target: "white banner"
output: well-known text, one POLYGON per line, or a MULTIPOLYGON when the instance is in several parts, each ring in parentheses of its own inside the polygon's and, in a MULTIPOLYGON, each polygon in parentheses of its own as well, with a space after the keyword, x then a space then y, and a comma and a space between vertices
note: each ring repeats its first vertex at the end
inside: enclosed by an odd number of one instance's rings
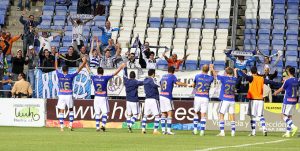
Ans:
POLYGON ((37 127, 41 127, 45 126, 45 115, 46 117, 45 108, 45 100, 43 99, 26 99, 2 98, 0 101, 0 126, 20 126, 37 127))
MULTIPOLYGON (((36 82, 37 86, 36 89, 36 94, 38 98, 56 98, 58 91, 58 83, 56 73, 55 71, 43 74, 41 70, 37 70, 36 75, 37 80, 36 82)), ((90 76, 86 70, 87 69, 83 69, 74 79, 73 84, 73 96, 76 98, 82 98, 86 99, 90 98, 90 96, 94 94, 94 88, 92 84, 90 76)), ((126 96, 125 88, 123 78, 124 71, 120 71, 118 75, 114 76, 108 83, 107 87, 107 91, 109 96, 126 96)), ((184 82, 188 84, 192 83, 196 74, 200 73, 200 71, 179 71, 174 74, 180 82, 184 82)), ((173 90, 173 94, 174 98, 189 98, 193 97, 193 88, 185 87, 180 87, 175 85, 173 90)), ((136 79, 142 81, 148 76, 148 70, 128 69, 128 76, 131 71, 134 71, 136 74, 136 79)), ((158 83, 163 75, 168 73, 166 72, 168 71, 156 70, 156 79, 158 83)), ((104 75, 111 75, 118 69, 104 69, 104 75)), ((139 89, 139 97, 144 97, 145 95, 143 85, 139 89)), ((75 72, 75 68, 71 68, 69 72, 71 73, 75 72)), ((92 69, 93 74, 96 74, 96 69, 92 69)))

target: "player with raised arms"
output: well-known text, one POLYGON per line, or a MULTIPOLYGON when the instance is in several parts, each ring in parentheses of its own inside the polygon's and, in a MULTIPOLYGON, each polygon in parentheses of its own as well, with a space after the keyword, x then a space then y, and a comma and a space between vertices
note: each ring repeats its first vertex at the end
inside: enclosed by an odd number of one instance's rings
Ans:
POLYGON ((206 115, 208 108, 209 96, 209 92, 210 86, 214 79, 213 76, 208 75, 209 69, 209 65, 206 64, 202 66, 202 73, 196 75, 194 79, 194 83, 191 86, 195 88, 194 107, 194 117, 193 121, 194 127, 193 133, 195 136, 198 132, 198 128, 199 116, 200 118, 200 136, 204 136, 205 127, 206 123, 206 115))
POLYGON ((140 107, 138 95, 138 87, 143 85, 143 81, 139 81, 135 79, 136 77, 136 75, 134 71, 131 71, 128 79, 127 68, 126 66, 124 69, 124 76, 123 76, 126 93, 126 108, 127 116, 126 120, 129 132, 132 133, 132 127, 137 119, 140 112, 140 107))
POLYGON ((216 136, 225 136, 224 125, 225 127, 224 115, 227 113, 229 113, 229 119, 231 122, 231 136, 235 136, 235 89, 237 88, 235 88, 237 81, 237 77, 236 70, 230 67, 227 67, 225 70, 225 76, 217 75, 216 70, 215 72, 214 67, 211 63, 210 68, 214 77, 221 81, 222 84, 220 92, 220 98, 221 102, 219 108, 219 121, 220 133, 216 136))
POLYGON ((64 113, 66 105, 69 110, 69 128, 72 132, 73 131, 73 127, 74 115, 73 108, 74 104, 72 95, 73 93, 73 80, 76 75, 80 72, 85 65, 87 61, 85 57, 82 58, 83 63, 81 64, 75 73, 69 73, 68 66, 63 66, 62 69, 62 74, 58 69, 58 63, 57 58, 58 60, 59 55, 57 52, 55 55, 55 67, 58 80, 58 88, 59 86, 58 99, 57 106, 56 106, 59 110, 59 114, 58 116, 60 124, 61 131, 64 131, 64 113))
POLYGON ((102 113, 102 122, 101 129, 104 133, 106 129, 105 127, 107 122, 107 115, 109 112, 109 106, 107 94, 107 87, 108 81, 120 72, 125 66, 124 62, 113 74, 109 75, 104 75, 104 70, 102 67, 98 67, 97 70, 97 75, 93 75, 93 74, 88 66, 86 66, 88 70, 88 71, 91 75, 91 77, 93 84, 95 92, 94 105, 95 116, 96 126, 96 130, 97 132, 100 131, 100 113, 102 113))
POLYGON ((293 123, 292 118, 293 112, 295 111, 297 102, 297 95, 299 83, 297 78, 294 77, 295 72, 295 68, 293 67, 291 67, 287 69, 287 73, 289 77, 288 80, 287 78, 281 88, 274 92, 274 94, 275 96, 282 91, 286 91, 285 92, 282 109, 282 117, 283 119, 286 123, 287 127, 286 132, 282 137, 290 137, 290 132, 292 129, 292 136, 294 136, 298 129, 293 123))
POLYGON ((160 108, 162 113, 161 120, 161 125, 163 134, 172 135, 175 133, 171 132, 172 120, 173 113, 174 109, 174 105, 172 100, 173 98, 172 92, 173 90, 174 84, 179 85, 177 86, 182 86, 186 87, 188 85, 185 83, 179 82, 174 74, 175 70, 176 69, 172 66, 168 67, 168 74, 163 75, 160 82, 161 89, 160 96, 159 101, 160 99, 160 108), (166 122, 167 124, 167 133, 165 130, 166 126, 166 122), (167 121, 166 119, 167 116, 167 121))
POLYGON ((160 113, 159 104, 159 92, 158 90, 159 86, 156 82, 154 78, 155 76, 155 70, 153 69, 149 69, 148 72, 148 78, 147 76, 144 80, 144 87, 145 95, 144 113, 142 123, 142 133, 145 134, 146 132, 146 125, 147 117, 150 117, 148 116, 152 115, 155 117, 154 122, 154 129, 153 134, 155 135, 160 134, 158 130, 159 124, 159 117, 160 113))

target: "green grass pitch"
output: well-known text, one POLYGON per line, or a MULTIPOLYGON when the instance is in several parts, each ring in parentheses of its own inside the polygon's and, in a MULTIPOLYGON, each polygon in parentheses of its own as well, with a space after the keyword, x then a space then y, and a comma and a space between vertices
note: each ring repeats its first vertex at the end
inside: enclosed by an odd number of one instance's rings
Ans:
POLYGON ((133 133, 128 133, 126 129, 108 129, 106 133, 100 132, 96 132, 95 129, 75 129, 75 131, 69 131, 66 127, 64 132, 60 132, 58 128, 34 128, 12 127, 0 127, 0 151, 79 151, 183 151, 210 150, 248 151, 273 151, 277 150, 288 151, 293 151, 300 150, 300 138, 295 137, 287 138, 281 138, 282 133, 271 133, 266 137, 262 136, 261 132, 257 132, 257 136, 253 137, 249 137, 247 132, 237 132, 235 137, 231 137, 230 132, 226 132, 228 136, 222 137, 216 137, 217 131, 207 131, 206 136, 202 137, 198 135, 192 135, 190 131, 173 131, 177 134, 173 136, 159 135, 152 135, 152 130, 148 130, 146 134, 141 134, 141 130, 134 130, 133 133))

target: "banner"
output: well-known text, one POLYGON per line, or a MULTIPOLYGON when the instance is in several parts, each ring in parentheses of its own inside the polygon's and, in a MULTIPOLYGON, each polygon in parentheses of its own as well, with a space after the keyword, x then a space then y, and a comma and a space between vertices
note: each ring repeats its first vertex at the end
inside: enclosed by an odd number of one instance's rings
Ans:
MULTIPOLYGON (((36 69, 36 94, 37 98, 57 98, 58 90, 58 81, 56 71, 51 72, 47 73, 43 73, 40 69, 36 69)), ((89 99, 94 94, 94 90, 92 82, 89 74, 85 68, 74 78, 73 85, 73 97, 81 99, 89 99)), ((123 78, 123 72, 121 71, 118 75, 114 76, 108 83, 107 91, 109 96, 120 96, 125 97, 126 93, 123 78)), ((175 85, 173 90, 173 94, 174 98, 193 98, 193 88, 186 87, 182 87, 175 85)), ((194 77, 200 71, 180 71, 175 73, 175 74, 179 81, 189 84, 193 83, 194 77)), ((132 71, 136 73, 137 76, 136 79, 142 81, 148 76, 148 70, 128 69, 128 74, 132 71)), ((156 70, 156 81, 160 81, 161 77, 165 74, 167 74, 167 71, 156 70)), ((113 74, 117 69, 105 69, 103 74, 108 75, 113 74)), ((138 92, 139 97, 144 97, 145 95, 143 86, 140 86, 138 92)), ((70 68, 68 73, 72 73, 76 72, 76 68, 70 68)), ((92 69, 92 71, 96 76, 96 69, 92 69)))
MULTIPOLYGON (((175 108, 172 127, 178 130, 193 130, 193 101, 174 101, 175 108)), ((90 127, 95 127, 93 104, 93 100, 75 100, 75 108, 74 106, 75 120, 74 124, 77 128, 90 127)), ((286 124, 281 117, 281 113, 282 103, 265 103, 264 109, 264 115, 266 120, 266 124, 268 131, 275 132, 281 132, 286 130, 286 124)), ((108 115, 108 121, 107 128, 126 128, 126 124, 123 123, 126 121, 126 101, 122 100, 109 100, 110 113, 108 115)), ((236 121, 236 127, 237 131, 248 131, 251 129, 250 120, 249 116, 247 115, 248 107, 248 103, 236 103, 235 107, 236 121)), ((218 109, 221 102, 210 102, 208 108, 207 117, 207 121, 206 130, 219 130, 218 113, 218 109)), ((47 100, 47 120, 46 127, 59 127, 58 117, 58 110, 56 107, 57 100, 47 100)), ((297 109, 293 117, 295 125, 300 125, 300 120, 296 120, 300 118, 299 110, 299 106, 297 104, 297 109)), ((230 123, 228 120, 228 116, 226 113, 225 118, 225 130, 231 130, 230 123)), ((140 122, 143 113, 144 103, 140 103, 141 110, 141 114, 137 117, 140 122)), ((149 124, 147 128, 151 128, 153 125, 153 121, 154 117, 150 117, 148 123, 149 124)), ((140 128, 140 124, 141 123, 137 122, 134 127, 136 128, 140 128)), ((257 122, 257 130, 261 130, 260 124, 261 123, 257 122)), ((66 120, 68 120, 68 110, 65 113, 66 120)))
POLYGON ((36 127, 40 127, 45 126, 45 114, 46 116, 45 109, 45 100, 43 99, 22 99, 6 98, 2 98, 0 101, 0 125, 3 126, 23 126, 36 127))

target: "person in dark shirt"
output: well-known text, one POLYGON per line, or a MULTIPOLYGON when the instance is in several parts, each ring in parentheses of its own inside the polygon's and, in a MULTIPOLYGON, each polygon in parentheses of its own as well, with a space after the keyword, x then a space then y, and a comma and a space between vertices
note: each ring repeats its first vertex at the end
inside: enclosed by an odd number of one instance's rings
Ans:
MULTIPOLYGON (((245 77, 239 76, 237 82, 236 89, 237 87, 237 92, 239 95, 238 99, 240 99, 237 101, 247 102, 247 99, 245 94, 248 92, 249 87, 249 83, 246 79, 245 77)), ((247 74, 247 69, 243 69, 242 72, 246 74, 247 74)))
POLYGON ((55 70, 54 68, 54 64, 55 58, 52 54, 51 56, 50 53, 48 49, 43 50, 43 48, 42 48, 39 54, 40 60, 40 67, 42 67, 42 72, 46 72, 44 73, 50 72, 55 70))
POLYGON ((11 58, 12 67, 13 79, 14 81, 18 80, 18 77, 20 73, 23 73, 24 69, 24 65, 28 63, 26 62, 25 58, 22 55, 22 50, 19 49, 17 52, 16 56, 14 58, 13 52, 12 55, 12 60, 11 58))
POLYGON ((76 60, 80 58, 80 57, 74 50, 73 46, 70 46, 68 50, 68 52, 64 57, 68 60, 65 60, 65 65, 67 65, 69 67, 77 67, 78 65, 78 63, 76 62, 70 61, 72 60, 76 60))
POLYGON ((132 131, 131 127, 135 122, 138 117, 138 116, 140 109, 138 94, 138 87, 143 85, 143 81, 139 81, 135 79, 136 77, 136 75, 134 71, 131 71, 129 75, 129 79, 127 76, 128 76, 127 71, 127 67, 125 67, 124 70, 125 73, 123 78, 126 91, 126 101, 127 119, 127 124, 129 132, 131 133, 132 131))

